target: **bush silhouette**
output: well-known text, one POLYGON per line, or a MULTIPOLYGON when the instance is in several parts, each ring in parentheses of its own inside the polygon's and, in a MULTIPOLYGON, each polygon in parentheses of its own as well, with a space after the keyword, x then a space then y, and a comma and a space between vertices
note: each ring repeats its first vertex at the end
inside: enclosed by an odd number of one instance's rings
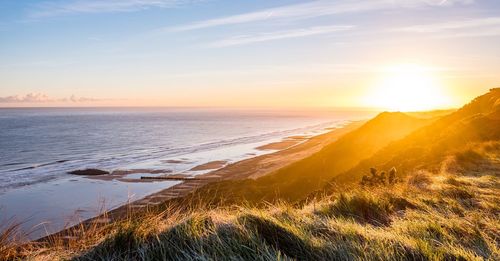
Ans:
POLYGON ((394 167, 389 170, 388 174, 384 171, 383 171, 379 173, 377 169, 375 168, 370 168, 370 172, 371 176, 364 175, 361 180, 360 184, 363 186, 373 186, 386 185, 390 185, 394 184, 398 182, 397 175, 397 171, 395 167, 394 167))

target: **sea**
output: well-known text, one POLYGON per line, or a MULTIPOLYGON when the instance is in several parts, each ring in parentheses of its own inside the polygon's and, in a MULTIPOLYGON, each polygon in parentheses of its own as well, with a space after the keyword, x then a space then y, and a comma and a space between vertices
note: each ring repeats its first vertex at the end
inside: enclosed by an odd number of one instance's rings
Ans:
POLYGON ((275 151, 255 148, 293 136, 314 136, 345 125, 353 121, 367 119, 376 113, 368 111, 330 110, 300 110, 205 108, 2 108, 0 112, 0 229, 10 224, 20 223, 27 238, 36 238, 55 232, 106 211, 179 183, 178 181, 164 181, 141 183, 99 180, 68 174, 69 171, 91 168, 109 171, 137 169, 160 170, 175 174, 200 175, 212 170, 190 171, 193 167, 213 161, 224 161, 228 164, 275 151))

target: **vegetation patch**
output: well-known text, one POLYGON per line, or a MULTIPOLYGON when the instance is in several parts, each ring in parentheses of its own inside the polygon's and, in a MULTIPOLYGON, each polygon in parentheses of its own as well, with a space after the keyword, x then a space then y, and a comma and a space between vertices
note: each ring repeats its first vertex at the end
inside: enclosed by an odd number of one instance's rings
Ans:
POLYGON ((248 215, 241 217, 241 221, 249 230, 254 231, 261 237, 263 238, 265 242, 275 248, 289 257, 301 260, 309 260, 317 258, 316 253, 316 249, 303 239, 297 235, 283 227, 270 220, 252 215, 248 215))
POLYGON ((390 222, 390 213, 393 211, 392 206, 387 200, 374 198, 366 193, 361 193, 350 195, 342 194, 331 204, 325 207, 321 212, 321 213, 326 215, 346 218, 355 220, 356 222, 367 223, 377 226, 387 226, 390 222))
POLYGON ((449 176, 440 177, 410 179, 392 186, 363 187, 354 185, 348 193, 339 192, 319 201, 296 205, 283 202, 255 208, 247 207, 216 208, 209 211, 190 210, 181 214, 175 211, 163 212, 130 219, 111 225, 107 234, 102 231, 88 231, 79 247, 54 241, 54 245, 26 246, 5 243, 1 259, 90 260, 284 260, 479 260, 497 260, 500 256, 498 236, 499 219, 497 211, 485 211, 477 205, 467 205, 463 202, 482 200, 482 204, 492 206, 497 209, 500 195, 495 176, 475 177, 449 176), (432 182, 433 186, 441 189, 419 189, 414 184, 420 184, 422 180, 432 182), (108 235, 104 241, 98 239, 104 234, 108 235))
POLYGON ((408 182, 408 184, 415 187, 419 189, 425 189, 429 187, 433 182, 429 175, 426 172, 422 171, 418 171, 409 177, 408 182))

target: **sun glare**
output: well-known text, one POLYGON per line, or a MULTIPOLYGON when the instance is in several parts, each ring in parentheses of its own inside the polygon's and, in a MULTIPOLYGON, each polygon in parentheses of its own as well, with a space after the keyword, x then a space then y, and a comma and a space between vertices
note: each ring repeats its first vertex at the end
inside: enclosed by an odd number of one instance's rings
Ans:
POLYGON ((367 97, 367 103, 374 107, 381 108, 393 111, 418 111, 445 108, 450 105, 450 101, 448 97, 444 92, 443 88, 436 78, 433 74, 434 70, 421 66, 410 64, 404 64, 390 67, 383 71, 383 77, 374 85, 373 90, 367 97))

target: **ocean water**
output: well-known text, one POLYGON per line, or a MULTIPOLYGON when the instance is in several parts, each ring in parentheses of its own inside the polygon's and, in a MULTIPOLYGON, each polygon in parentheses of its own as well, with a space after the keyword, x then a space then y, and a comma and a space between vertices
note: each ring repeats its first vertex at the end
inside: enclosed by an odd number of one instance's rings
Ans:
POLYGON ((149 108, 58 108, 24 109, 0 109, 0 221, 14 218, 32 227, 49 220, 54 227, 48 231, 54 231, 78 221, 67 221, 77 213, 77 219, 89 218, 103 208, 110 209, 131 200, 140 198, 178 183, 171 181, 135 184, 126 182, 93 180, 69 175, 68 171, 87 168, 96 168, 110 171, 120 169, 135 169, 139 168, 169 170, 173 173, 201 174, 208 171, 188 171, 193 167, 210 161, 223 160, 229 163, 270 152, 257 150, 256 147, 297 135, 316 135, 354 120, 364 119, 374 114, 370 112, 305 111, 277 111, 253 110, 149 108))

